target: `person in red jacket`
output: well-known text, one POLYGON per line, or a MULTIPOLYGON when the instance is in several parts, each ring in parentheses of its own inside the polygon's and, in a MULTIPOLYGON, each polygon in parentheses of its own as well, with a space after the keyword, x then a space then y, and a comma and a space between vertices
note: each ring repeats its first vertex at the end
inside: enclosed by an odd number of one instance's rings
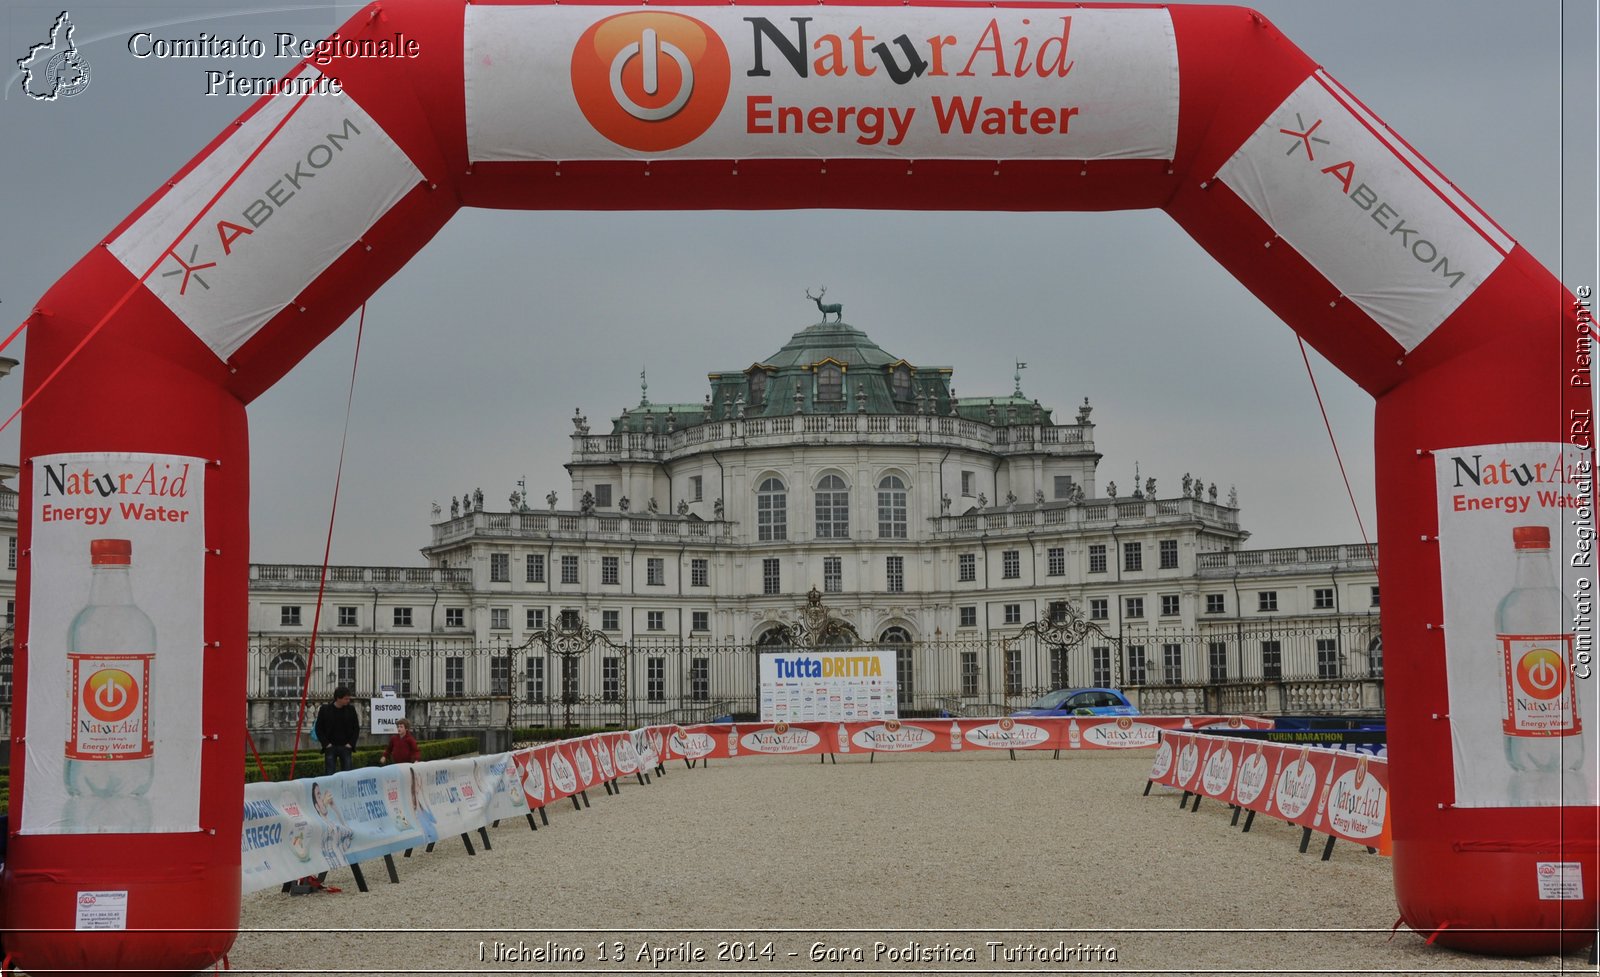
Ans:
POLYGON ((391 760, 395 762, 415 762, 421 757, 418 743, 411 731, 407 720, 401 719, 396 721, 396 731, 385 748, 380 762, 385 764, 391 760))

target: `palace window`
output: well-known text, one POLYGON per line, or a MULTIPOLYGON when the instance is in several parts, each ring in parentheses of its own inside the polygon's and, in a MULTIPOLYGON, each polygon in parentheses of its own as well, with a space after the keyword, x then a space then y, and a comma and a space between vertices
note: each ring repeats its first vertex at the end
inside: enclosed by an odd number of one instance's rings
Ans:
POLYGON ((1278 595, 1276 591, 1264 591, 1258 593, 1258 612, 1274 612, 1279 609, 1278 600, 1278 595))
POLYGON ((296 627, 300 626, 302 622, 301 615, 301 607, 298 605, 280 606, 280 626, 287 627, 296 627))
POLYGON ((907 493, 905 484, 898 476, 890 475, 883 478, 878 485, 878 534, 880 538, 907 539, 907 493))
POLYGON ((886 588, 889 593, 904 593, 904 558, 900 556, 886 556, 886 588))
POLYGON ((895 399, 901 401, 911 400, 913 396, 913 380, 910 368, 904 364, 900 364, 893 369, 890 379, 892 394, 895 399))
POLYGON ((413 626, 412 608, 408 607, 397 607, 393 609, 393 626, 409 628, 413 626))
POLYGON ((1107 548, 1105 544, 1091 544, 1088 549, 1089 562, 1088 573, 1107 573, 1107 548))
POLYGON ((823 559, 823 588, 825 593, 837 593, 842 592, 842 558, 837 556, 828 556, 823 559))
POLYGON ((616 556, 603 556, 601 559, 602 585, 616 585, 620 583, 620 558, 616 556))
POLYGON ((664 611, 657 611, 647 611, 646 618, 646 628, 650 631, 665 631, 664 616, 664 611))
POLYGON ((1277 681, 1282 679, 1282 655, 1281 642, 1277 640, 1267 640, 1260 642, 1262 661, 1262 679, 1269 681, 1277 681))
POLYGON ((1065 572, 1065 551, 1063 547, 1052 547, 1047 550, 1047 575, 1052 576, 1063 576, 1065 572))
POLYGON ((1021 623, 1021 604, 1011 603, 1003 605, 1003 615, 1004 623, 1008 625, 1015 625, 1021 623))
POLYGON ((1208 614, 1225 614, 1225 595, 1218 593, 1206 594, 1206 605, 1205 612, 1208 614))
POLYGON ((465 693, 464 672, 465 668, 464 657, 450 656, 445 659, 445 696, 450 697, 462 697, 465 693))
POLYGON ((1316 643, 1316 653, 1318 673, 1318 678, 1329 679, 1340 678, 1342 669, 1336 638, 1317 638, 1316 643))
POLYGON ((1146 681, 1146 648, 1142 645, 1129 645, 1127 649, 1128 683, 1134 685, 1144 685, 1146 681))
POLYGON ((665 681, 666 659, 662 657, 651 657, 646 659, 646 686, 647 700, 651 702, 660 702, 665 701, 665 681))
POLYGON ((975 628, 977 624, 976 606, 963 606, 958 608, 958 626, 964 628, 975 628))
POLYGON ((1053 477, 1054 498, 1059 501, 1072 498, 1074 479, 1068 475, 1058 475, 1053 477))
POLYGON ((816 521, 816 537, 820 539, 840 539, 849 537, 849 491, 843 479, 837 475, 831 474, 826 476, 818 483, 815 499, 816 521))
POLYGON ((1111 664, 1111 650, 1109 646, 1094 646, 1091 650, 1091 685, 1105 687, 1112 685, 1111 664))
POLYGON ((1227 663, 1227 647, 1225 642, 1209 642, 1208 647, 1208 664, 1209 680, 1214 683, 1226 682, 1228 678, 1227 663))
POLYGON ((358 609, 354 606, 339 606, 337 610, 339 627, 356 627, 358 624, 358 609))
POLYGON ((490 628, 493 630, 510 630, 509 617, 509 608, 502 607, 490 608, 490 628))
POLYGON ((1159 541, 1159 565, 1161 569, 1178 569, 1178 544, 1177 540, 1168 539, 1159 541))
POLYGON ((976 580, 976 555, 971 553, 958 554, 958 582, 972 582, 976 580))
POLYGON ((1161 608, 1161 615, 1167 617, 1180 615, 1180 596, 1175 594, 1169 594, 1160 596, 1161 608))
POLYGON ((527 608, 525 615, 525 626, 527 630, 534 631, 544 630, 545 626, 545 608, 527 608))
POLYGON ((762 562, 763 595, 776 595, 781 593, 780 560, 776 558, 765 558, 762 562))
POLYGON ((709 697, 709 659, 704 657, 695 657, 690 660, 689 679, 691 701, 707 701, 709 697))
POLYGON ((613 656, 602 657, 601 695, 602 701, 615 702, 620 699, 621 671, 621 665, 620 658, 613 656))
POLYGON ((787 498, 786 487, 782 480, 776 477, 769 477, 760 484, 757 495, 757 517, 758 541, 775 541, 787 539, 787 498))
POLYGON ((1182 683, 1182 645, 1177 643, 1165 643, 1163 647, 1163 676, 1165 683, 1174 685, 1182 683))
POLYGON ((594 487, 594 499, 596 507, 601 508, 609 508, 612 504, 612 485, 608 484, 596 484, 594 487))
POLYGON ((561 584, 577 584, 579 580, 579 559, 577 555, 562 555, 561 560, 561 584))
POLYGON ((1313 608, 1319 610, 1330 610, 1334 608, 1334 590, 1331 588, 1315 588, 1313 592, 1313 608))
POLYGON ((530 656, 525 658, 524 687, 524 695, 526 703, 542 703, 545 698, 545 663, 542 658, 530 656))
POLYGON ((397 695, 403 697, 407 696, 411 693, 412 685, 412 661, 408 656, 391 659, 391 670, 392 684, 397 695))
POLYGON ((751 405, 758 405, 764 402, 767 388, 768 374, 762 370, 751 370, 748 376, 749 400, 751 405))
POLYGON ((541 554, 529 554, 526 558, 526 582, 533 583, 544 583, 546 578, 545 567, 545 556, 541 554))
POLYGON ((830 363, 825 363, 818 366, 816 372, 816 401, 821 402, 827 402, 834 403, 843 401, 843 370, 837 365, 830 363))
POLYGON ((646 582, 648 586, 664 586, 664 558, 646 558, 647 577, 646 582))
POLYGON ((703 476, 697 475, 689 477, 689 501, 701 501, 703 498, 703 476))
POLYGON ((961 474, 961 491, 963 497, 974 497, 976 494, 976 472, 968 470, 963 470, 961 474))
POLYGON ((509 565, 510 557, 509 553, 490 553, 490 582, 509 582, 510 576, 509 565))
POLYGON ((1138 542, 1123 542, 1123 562, 1125 571, 1142 571, 1142 545, 1138 542))
POLYGON ((1127 597, 1125 600, 1125 617, 1132 619, 1142 619, 1144 616, 1144 601, 1142 597, 1127 597))
POLYGON ((608 609, 601 612, 601 624, 602 630, 609 631, 616 631, 620 630, 620 610, 608 609))
POLYGON ((691 611, 691 632, 709 632, 709 611, 691 611))
POLYGON ((1018 579, 1020 575, 1020 550, 1004 550, 1002 554, 1002 575, 1004 579, 1018 579))
POLYGON ((691 563, 691 586, 698 587, 709 587, 709 560, 704 558, 692 558, 691 563))
POLYGON ((1109 619, 1109 602, 1107 598, 1091 598, 1089 601, 1089 615, 1091 620, 1101 621, 1109 619))

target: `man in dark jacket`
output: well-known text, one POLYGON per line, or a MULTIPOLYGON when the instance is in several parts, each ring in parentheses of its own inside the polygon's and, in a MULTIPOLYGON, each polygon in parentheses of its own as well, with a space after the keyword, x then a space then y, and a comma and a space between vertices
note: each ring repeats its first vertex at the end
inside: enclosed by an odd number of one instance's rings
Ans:
POLYGON ((353 750, 360 733, 360 721, 358 711, 353 705, 350 690, 342 685, 334 690, 333 700, 319 708, 314 728, 316 736, 324 753, 326 775, 352 768, 353 750))

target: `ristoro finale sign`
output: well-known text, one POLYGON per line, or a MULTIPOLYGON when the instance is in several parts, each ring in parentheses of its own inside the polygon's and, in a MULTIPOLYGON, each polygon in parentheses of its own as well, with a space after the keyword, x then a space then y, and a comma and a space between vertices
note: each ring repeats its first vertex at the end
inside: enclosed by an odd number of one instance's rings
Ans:
POLYGON ((198 830, 201 725, 199 708, 204 680, 201 595, 204 591, 204 459, 176 455, 98 452, 34 457, 26 729, 28 776, 19 831, 28 834, 184 832, 198 830))
POLYGON ((1165 10, 698 6, 678 12, 663 9, 472 5, 467 8, 464 63, 469 156, 473 161, 614 159, 653 156, 708 158, 900 156, 908 158, 1173 159, 1177 140, 1178 66, 1172 19, 1165 10))

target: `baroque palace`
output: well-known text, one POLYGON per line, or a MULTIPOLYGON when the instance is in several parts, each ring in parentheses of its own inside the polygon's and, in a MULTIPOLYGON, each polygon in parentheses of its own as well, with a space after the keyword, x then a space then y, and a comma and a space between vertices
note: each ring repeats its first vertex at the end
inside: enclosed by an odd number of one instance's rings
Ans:
MULTIPOLYGON (((758 648, 813 643, 894 646, 901 714, 994 714, 1062 686, 1121 686, 1146 712, 1373 713, 1382 710, 1382 657, 1375 555, 1359 544, 1248 550, 1235 493, 1187 476, 1166 492, 1151 478, 1124 491, 1100 477, 1089 401, 1066 418, 1016 388, 1007 396, 957 397, 951 367, 916 364, 885 351, 818 300, 824 316, 762 361, 714 373, 701 403, 651 403, 646 396, 595 431, 581 413, 572 418, 571 507, 514 493, 507 509, 488 508, 480 491, 438 512, 419 567, 330 566, 320 616, 316 612, 320 565, 255 564, 250 568, 251 727, 265 744, 293 728, 316 620, 313 704, 343 683, 363 698, 393 691, 425 732, 754 715, 758 648)), ((0 530, 11 538, 5 589, 14 591, 16 495, 0 493, 0 530)))

